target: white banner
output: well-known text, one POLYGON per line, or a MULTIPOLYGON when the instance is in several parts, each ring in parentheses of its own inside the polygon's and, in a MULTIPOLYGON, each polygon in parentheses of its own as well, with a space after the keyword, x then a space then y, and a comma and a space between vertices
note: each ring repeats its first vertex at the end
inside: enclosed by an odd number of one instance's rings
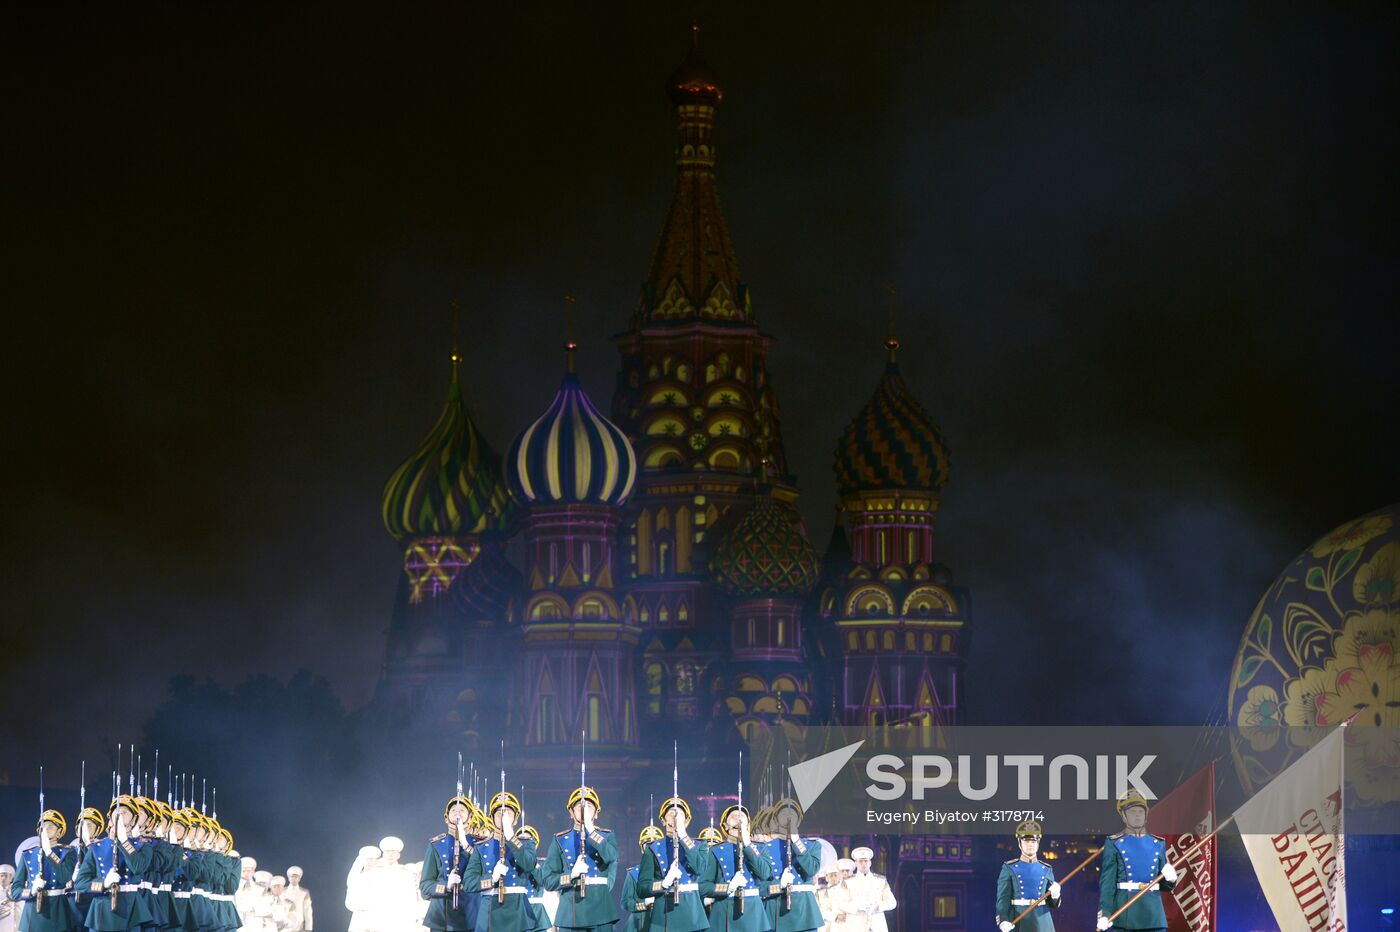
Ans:
POLYGON ((1345 886, 1343 809, 1342 803, 1344 727, 1339 727, 1280 774, 1235 813, 1236 823, 1266 898, 1282 932, 1343 932, 1347 929, 1345 886))

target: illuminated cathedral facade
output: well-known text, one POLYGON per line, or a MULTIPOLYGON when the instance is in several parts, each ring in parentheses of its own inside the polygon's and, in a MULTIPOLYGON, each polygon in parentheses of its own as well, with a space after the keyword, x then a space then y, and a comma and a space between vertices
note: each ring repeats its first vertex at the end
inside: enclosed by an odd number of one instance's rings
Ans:
MULTIPOLYGON (((969 595, 937 560, 936 514, 949 472, 947 448, 933 419, 900 376, 897 339, 886 340, 883 374, 835 443, 834 470, 840 509, 830 542, 820 556, 809 539, 784 448, 779 400, 766 363, 774 338, 761 330, 728 233, 716 186, 715 119, 724 92, 694 51, 666 86, 677 120, 675 192, 639 299, 618 345, 620 366, 606 412, 584 390, 574 369, 574 345, 566 345, 558 394, 515 438, 485 438, 471 417, 455 350, 446 402, 431 432, 387 481, 381 507, 386 528, 402 547, 403 561, 376 706, 407 726, 444 730, 458 746, 492 748, 502 736, 534 789, 568 784, 567 768, 587 735, 589 782, 599 787, 619 829, 647 821, 647 792, 667 792, 647 770, 652 761, 669 761, 676 737, 689 770, 728 756, 740 739, 761 730, 832 724, 902 730, 913 743, 928 747, 941 726, 961 723, 964 662, 970 630, 969 595)), ((967 922, 972 851, 968 838, 926 837, 879 844, 879 858, 902 905, 892 916, 902 928, 962 928, 967 922)), ((879 372, 879 348, 871 347, 871 374, 879 372)))

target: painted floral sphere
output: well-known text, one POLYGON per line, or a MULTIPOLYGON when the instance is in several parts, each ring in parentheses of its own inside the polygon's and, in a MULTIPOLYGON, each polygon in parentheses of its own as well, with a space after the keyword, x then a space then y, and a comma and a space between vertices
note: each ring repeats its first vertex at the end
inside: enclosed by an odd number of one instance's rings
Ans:
POLYGON ((1245 790, 1255 791, 1335 727, 1348 720, 1346 769, 1350 793, 1359 804, 1400 803, 1400 655, 1400 507, 1399 503, 1350 521, 1322 537, 1288 566, 1263 595, 1248 622, 1231 673, 1229 704, 1230 722, 1243 730, 1232 754, 1245 790))

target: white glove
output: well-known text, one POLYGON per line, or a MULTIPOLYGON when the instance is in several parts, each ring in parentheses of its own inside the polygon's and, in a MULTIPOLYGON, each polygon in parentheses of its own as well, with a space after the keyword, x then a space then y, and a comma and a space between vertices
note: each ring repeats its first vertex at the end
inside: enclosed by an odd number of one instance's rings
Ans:
POLYGON ((1009 921, 1001 921, 999 924, 999 928, 1000 932, 1014 932, 1015 927, 1013 923, 1009 921))
POLYGON ((588 870, 588 864, 584 855, 580 854, 575 862, 571 872, 571 877, 576 878, 587 874, 588 870))
POLYGON ((448 875, 447 882, 447 887, 459 886, 462 882, 460 874, 454 870, 448 875))
POLYGON ((491 874, 493 881, 499 881, 507 874, 509 867, 505 859, 501 858, 496 864, 492 870, 491 874))
POLYGON ((679 881, 681 877, 681 872, 678 858, 672 861, 663 879, 663 887, 668 888, 679 881))
POLYGON ((781 875, 779 882, 781 887, 788 887, 795 883, 795 875, 791 867, 785 867, 781 875))
POLYGON ((46 883, 42 877, 35 877, 31 884, 31 890, 36 893, 46 887, 46 883))
POLYGON ((728 890, 731 895, 746 886, 747 880, 746 876, 741 872, 735 874, 728 883, 728 890))
POLYGON ((1061 898, 1061 890, 1059 882, 1051 882, 1048 892, 1049 898, 1057 900, 1061 898))
POLYGON ((1108 930, 1112 929, 1112 922, 1107 917, 1100 915, 1097 920, 1096 928, 1098 932, 1108 932, 1108 930))
POLYGON ((104 885, 109 887, 119 884, 121 878, 119 872, 114 868, 108 871, 104 878, 104 885))
POLYGON ((1162 871, 1162 878, 1169 883, 1175 883, 1178 879, 1178 871, 1169 861, 1164 864, 1162 871))
POLYGON ((118 817, 116 832, 117 840, 124 842, 128 840, 128 832, 124 822, 118 817))

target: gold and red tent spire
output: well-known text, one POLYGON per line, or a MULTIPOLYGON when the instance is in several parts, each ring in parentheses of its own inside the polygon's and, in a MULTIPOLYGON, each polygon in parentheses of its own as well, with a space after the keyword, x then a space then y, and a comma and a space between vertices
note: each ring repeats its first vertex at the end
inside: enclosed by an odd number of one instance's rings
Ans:
POLYGON ((725 321, 749 321, 752 313, 718 197, 715 172, 716 158, 714 130, 717 107, 724 95, 717 75, 698 55, 698 26, 694 26, 689 54, 667 81, 667 92, 677 116, 676 180, 671 204, 640 299, 633 326, 693 318, 707 318, 725 321))

